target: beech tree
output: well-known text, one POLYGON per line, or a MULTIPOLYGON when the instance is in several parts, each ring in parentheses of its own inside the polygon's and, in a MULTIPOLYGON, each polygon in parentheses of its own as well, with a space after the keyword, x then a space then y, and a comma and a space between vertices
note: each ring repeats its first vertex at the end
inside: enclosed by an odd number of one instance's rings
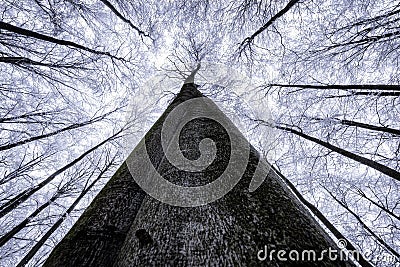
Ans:
POLYGON ((217 1, 197 0, 171 1, 73 0, 25 1, 5 0, 0 3, 0 233, 0 265, 9 266, 21 265, 36 266, 43 264, 54 247, 59 243, 92 200, 170 103, 178 96, 182 83, 200 63, 195 81, 200 92, 217 103, 258 151, 269 161, 277 175, 301 202, 336 239, 346 240, 349 250, 358 250, 364 255, 359 262, 362 266, 392 266, 399 261, 400 209, 399 205, 400 153, 399 19, 399 1, 374 1, 279 1, 265 0, 217 1), (219 77, 218 66, 234 69, 239 75, 232 73, 219 77), (250 81, 245 91, 236 92, 235 85, 245 83, 243 76, 250 81), (274 139, 266 143, 263 137, 274 128, 274 139), (264 120, 268 108, 272 121, 264 120), (248 94, 254 96, 252 102, 246 102, 248 94), (156 86, 163 89, 154 94, 156 86))

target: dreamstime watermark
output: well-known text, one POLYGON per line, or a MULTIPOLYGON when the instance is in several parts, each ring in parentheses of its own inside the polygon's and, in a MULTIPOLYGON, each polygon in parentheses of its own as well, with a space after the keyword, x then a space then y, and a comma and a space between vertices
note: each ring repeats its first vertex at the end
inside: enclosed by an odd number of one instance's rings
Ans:
MULTIPOLYGON (((191 121, 204 118, 212 120, 225 130, 229 137, 231 153, 228 164, 222 174, 216 179, 204 185, 191 187, 174 184, 161 175, 151 161, 146 145, 146 141, 144 137, 129 156, 126 162, 131 173, 136 182, 144 191, 157 200, 171 205, 185 207, 193 207, 207 204, 221 198, 231 190, 239 181, 245 172, 248 164, 250 152, 250 144, 238 129, 213 101, 206 97, 196 97, 183 102, 174 107, 165 118, 161 127, 161 146, 166 159, 176 168, 187 173, 204 171, 216 158, 216 146, 213 139, 207 138, 200 141, 199 145, 200 157, 195 160, 189 160, 182 154, 179 141, 183 128, 191 121)), ((247 79, 238 76, 236 72, 227 66, 214 64, 203 64, 198 75, 203 82, 196 79, 196 83, 228 87, 232 87, 236 96, 240 97, 253 108, 252 113, 260 115, 263 120, 269 122, 271 121, 267 106, 261 99, 257 99, 257 94, 250 93, 247 79)), ((268 174, 270 166, 266 161, 261 158, 250 182, 249 191, 252 192, 260 186, 268 174)), ((156 90, 166 90, 157 84, 150 82, 148 86, 149 91, 153 90, 154 100, 161 94, 156 90)), ((134 108, 143 104, 143 100, 148 101, 153 99, 141 98, 142 103, 135 103, 134 108)), ((265 139, 271 139, 271 131, 267 134, 265 139)))
POLYGON ((361 257, 371 262, 384 262, 394 264, 391 266, 400 266, 400 264, 397 260, 395 256, 387 253, 385 253, 378 255, 374 255, 369 251, 362 253, 357 250, 350 250, 346 249, 347 245, 347 241, 344 239, 339 239, 337 242, 337 248, 335 249, 330 247, 326 249, 320 251, 312 250, 304 250, 300 251, 296 250, 268 249, 267 245, 262 249, 257 252, 257 259, 261 261, 300 261, 305 262, 310 261, 314 262, 330 260, 328 261, 348 261, 352 259, 359 261, 361 257))

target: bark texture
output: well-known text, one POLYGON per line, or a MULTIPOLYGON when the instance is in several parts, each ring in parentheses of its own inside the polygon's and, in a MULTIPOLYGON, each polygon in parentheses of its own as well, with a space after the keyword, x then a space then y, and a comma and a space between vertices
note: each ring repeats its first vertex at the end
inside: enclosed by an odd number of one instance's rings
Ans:
POLYGON ((115 259, 140 206, 145 194, 133 180, 125 162, 97 196, 89 207, 82 215, 73 227, 60 243, 55 248, 43 266, 112 266, 115 259))
MULTIPOLYGON (((315 250, 318 259, 321 252, 329 248, 338 250, 337 246, 275 172, 271 171, 263 184, 251 194, 248 189, 251 179, 259 160, 257 152, 252 147, 247 168, 238 184, 227 194, 219 200, 203 206, 187 208, 172 206, 160 202, 144 193, 135 183, 125 164, 119 170, 96 198, 77 223, 51 254, 44 266, 261 266, 356 266, 349 261, 331 260, 326 255, 322 261, 279 261, 275 255, 261 262, 257 257, 258 250, 286 250, 286 259, 290 250, 297 250, 301 254, 305 250, 315 250)), ((196 119, 187 124, 180 137, 180 146, 186 157, 193 160, 199 157, 198 143, 205 138, 210 138, 215 141, 217 149, 216 159, 203 172, 184 172, 174 167, 166 160, 161 147, 161 129, 164 118, 173 108, 188 99, 202 96, 194 84, 185 84, 181 91, 146 136, 146 147, 154 167, 169 181, 179 185, 192 186, 202 185, 218 178, 229 162, 230 148, 229 138, 225 130, 215 121, 204 118, 196 119)))

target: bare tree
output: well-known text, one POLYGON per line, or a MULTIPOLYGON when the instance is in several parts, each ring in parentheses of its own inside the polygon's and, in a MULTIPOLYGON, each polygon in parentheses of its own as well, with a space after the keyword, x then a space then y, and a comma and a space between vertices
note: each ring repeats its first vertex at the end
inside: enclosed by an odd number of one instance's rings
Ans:
MULTIPOLYGON (((66 217, 70 215, 79 203, 94 186, 106 175, 111 167, 115 165, 116 156, 107 160, 106 165, 102 168, 97 176, 94 180, 90 181, 93 175, 89 175, 87 180, 85 184, 80 193, 71 205, 39 240, 30 250, 26 256, 21 260, 17 266, 25 266, 34 256, 37 252, 44 244, 48 239, 58 228, 62 224, 66 217)), ((8 233, 8 235, 13 235, 18 231, 14 227, 13 232, 8 233)), ((31 214, 26 220, 32 219, 36 214, 31 214)), ((41 212, 37 210, 33 213, 38 213, 41 212)), ((25 226, 20 224, 18 227, 25 226)), ((63 193, 59 191, 57 194, 63 193)))

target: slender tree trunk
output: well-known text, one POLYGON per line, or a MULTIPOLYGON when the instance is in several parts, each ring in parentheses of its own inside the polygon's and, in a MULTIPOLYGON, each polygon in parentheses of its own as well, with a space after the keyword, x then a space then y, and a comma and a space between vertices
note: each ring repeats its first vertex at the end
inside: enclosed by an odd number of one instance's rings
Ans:
POLYGON ((54 37, 43 34, 33 31, 16 26, 13 25, 2 21, 0 21, 0 29, 15 33, 26 37, 30 37, 36 39, 51 43, 64 46, 71 47, 81 50, 82 50, 95 54, 99 55, 103 55, 116 59, 121 60, 125 60, 122 58, 120 58, 110 54, 109 52, 99 51, 76 43, 71 41, 54 38, 54 37))
POLYGON ((37 156, 31 160, 24 164, 23 165, 24 158, 18 168, 7 174, 2 178, 0 180, 0 185, 2 185, 18 177, 24 173, 30 170, 37 165, 42 161, 51 156, 55 154, 56 153, 52 153, 47 155, 43 154, 39 156, 37 156))
POLYGON ((25 201, 32 195, 41 189, 49 183, 56 177, 76 164, 86 157, 88 155, 94 151, 108 142, 116 138, 121 132, 120 131, 108 138, 92 148, 85 152, 77 158, 63 167, 52 174, 44 180, 35 186, 31 188, 27 189, 11 199, 0 207, 0 218, 1 218, 17 207, 23 202, 25 201))
POLYGON ((393 169, 375 161, 369 159, 343 149, 333 145, 329 143, 301 132, 289 127, 276 125, 275 128, 289 132, 308 140, 321 145, 333 151, 358 162, 370 167, 391 177, 396 180, 400 181, 400 173, 394 169, 393 169))
POLYGON ((44 117, 48 115, 51 115, 57 113, 56 111, 48 111, 46 112, 33 112, 27 113, 17 116, 10 117, 6 117, 0 118, 0 123, 9 122, 7 121, 12 121, 20 119, 29 119, 37 117, 44 117))
POLYGON ((346 249, 353 252, 357 250, 358 254, 352 256, 356 256, 359 264, 363 267, 374 267, 367 259, 366 260, 360 251, 354 247, 354 246, 328 219, 322 214, 318 208, 304 198, 294 185, 293 185, 289 179, 288 179, 275 169, 275 171, 278 175, 288 186, 303 204, 322 222, 337 239, 345 240, 347 245, 346 249))
POLYGON ((395 213, 387 208, 381 204, 375 201, 366 195, 361 189, 357 189, 357 193, 362 197, 367 200, 371 203, 378 207, 394 218, 400 221, 400 216, 395 214, 395 213))
POLYGON ((100 121, 110 114, 115 111, 113 111, 106 114, 97 117, 87 121, 80 123, 76 123, 58 130, 49 133, 36 136, 23 140, 14 143, 10 143, 5 145, 1 145, 0 147, 0 151, 4 151, 22 145, 35 141, 47 138, 58 134, 63 132, 68 131, 86 126, 100 121))
POLYGON ((149 37, 149 35, 145 33, 145 32, 141 30, 136 26, 128 19, 123 16, 108 0, 99 0, 104 4, 119 18, 126 23, 132 28, 136 31, 137 31, 139 35, 143 35, 149 37))
POLYGON ((400 91, 388 92, 375 91, 365 92, 358 92, 352 91, 350 95, 347 96, 352 96, 359 95, 368 96, 373 95, 383 97, 385 96, 396 97, 400 96, 400 91))
POLYGON ((112 161, 105 166, 105 167, 100 173, 95 180, 94 180, 86 187, 83 190, 71 205, 54 224, 40 239, 18 264, 17 267, 21 267, 26 265, 33 257, 37 252, 45 243, 48 239, 58 228, 63 222, 71 213, 79 203, 86 194, 96 185, 111 166, 112 166, 113 162, 112 161))
POLYGON ((347 204, 342 201, 341 201, 331 192, 325 188, 327 192, 331 195, 334 200, 338 203, 352 215, 354 216, 354 217, 367 232, 381 245, 385 248, 396 257, 399 262, 400 260, 400 254, 396 251, 380 237, 371 230, 363 221, 360 216, 357 215, 354 211, 349 208, 347 204))
POLYGON ((350 85, 341 85, 337 84, 327 85, 322 85, 300 84, 267 84, 266 87, 275 87, 292 88, 313 89, 326 89, 331 90, 329 89, 350 90, 371 90, 392 91, 400 91, 400 85, 396 85, 374 84, 368 84, 362 85, 358 84, 350 85))
POLYGON ((256 37, 267 29, 278 19, 283 16, 300 1, 298 0, 290 0, 285 7, 278 12, 273 16, 261 27, 249 37, 248 37, 241 43, 241 47, 243 47, 252 43, 256 37))
MULTIPOLYGON (((334 121, 344 125, 353 126, 365 129, 376 131, 389 133, 391 134, 400 136, 400 130, 388 127, 381 126, 377 126, 369 124, 359 122, 350 120, 334 119, 334 121)), ((325 120, 323 118, 319 118, 313 117, 313 120, 321 121, 325 120)))
POLYGON ((8 232, 1 237, 0 240, 0 247, 1 247, 7 243, 10 239, 20 231, 34 218, 42 211, 46 208, 53 202, 57 199, 59 195, 57 194, 50 199, 39 207, 25 219, 8 232))

